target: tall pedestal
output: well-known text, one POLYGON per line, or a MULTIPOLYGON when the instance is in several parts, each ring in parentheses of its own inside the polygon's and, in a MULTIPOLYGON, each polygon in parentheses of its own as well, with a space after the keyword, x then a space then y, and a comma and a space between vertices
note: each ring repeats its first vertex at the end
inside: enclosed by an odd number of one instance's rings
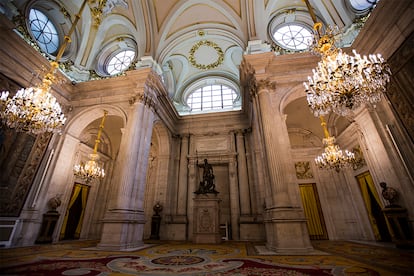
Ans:
POLYGON ((219 210, 220 199, 217 198, 217 194, 209 193, 204 194, 198 194, 194 199, 194 222, 193 243, 211 243, 216 244, 221 242, 220 225, 220 208, 219 210))
POLYGON ((408 219, 408 215, 406 209, 399 206, 386 206, 382 211, 387 219, 390 227, 393 242, 396 244, 396 247, 403 248, 414 248, 414 242, 408 219))

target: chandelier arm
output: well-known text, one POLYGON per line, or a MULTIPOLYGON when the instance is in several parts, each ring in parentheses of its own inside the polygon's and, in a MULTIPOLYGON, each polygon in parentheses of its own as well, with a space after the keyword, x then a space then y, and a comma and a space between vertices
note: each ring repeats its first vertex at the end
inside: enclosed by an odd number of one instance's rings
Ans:
POLYGON ((73 33, 75 29, 77 24, 81 17, 81 15, 88 0, 84 0, 80 8, 78 13, 75 16, 75 18, 69 31, 64 37, 64 41, 59 49, 58 53, 55 60, 57 62, 60 60, 67 46, 71 41, 71 38, 70 38, 73 33))
POLYGON ((321 115, 320 117, 321 123, 321 125, 323 129, 325 138, 329 138, 330 136, 329 132, 326 125, 326 120, 325 122, 324 116, 321 115))
MULTIPOLYGON (((309 4, 309 0, 303 0, 308 8, 309 12, 310 15, 312 19, 314 24, 315 24, 314 26, 318 24, 320 24, 320 23, 316 17, 315 12, 314 12, 312 7, 310 3, 309 4)), ((319 28, 318 31, 319 33, 319 28)))
POLYGON ((104 110, 104 115, 102 119, 101 123, 99 127, 99 130, 97 136, 97 140, 96 138, 93 152, 95 155, 97 152, 98 146, 100 142, 100 138, 102 133, 102 131, 104 127, 105 120, 108 113, 108 111, 104 110))

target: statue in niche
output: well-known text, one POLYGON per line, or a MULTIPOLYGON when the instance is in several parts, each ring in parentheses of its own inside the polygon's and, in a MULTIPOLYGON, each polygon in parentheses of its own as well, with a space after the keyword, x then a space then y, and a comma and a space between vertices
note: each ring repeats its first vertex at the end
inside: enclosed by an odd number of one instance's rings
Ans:
POLYGON ((194 193, 199 194, 213 193, 217 194, 218 193, 215 189, 215 183, 214 185, 215 178, 211 164, 208 163, 207 159, 204 159, 203 170, 203 179, 200 183, 198 190, 194 193))

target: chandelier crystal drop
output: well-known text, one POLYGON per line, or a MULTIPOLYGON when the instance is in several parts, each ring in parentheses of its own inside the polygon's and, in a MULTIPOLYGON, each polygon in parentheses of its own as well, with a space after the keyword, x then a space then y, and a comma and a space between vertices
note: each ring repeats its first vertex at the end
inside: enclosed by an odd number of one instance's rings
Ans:
POLYGON ((353 50, 353 55, 348 55, 335 45, 337 35, 340 33, 338 27, 328 27, 324 33, 322 33, 322 24, 316 20, 316 17, 308 1, 309 0, 305 0, 311 15, 314 22, 314 38, 310 48, 312 53, 321 56, 321 60, 313 71, 313 75, 308 77, 308 81, 304 83, 308 104, 313 113, 316 117, 333 112, 341 116, 347 116, 362 105, 366 103, 374 104, 380 101, 382 94, 386 92, 387 83, 390 81, 391 71, 389 66, 380 54, 373 54, 362 56, 353 50))
POLYGON ((356 162, 354 153, 347 150, 343 152, 338 145, 335 144, 335 138, 331 136, 323 139, 323 142, 325 146, 324 152, 320 155, 315 158, 315 162, 317 166, 321 169, 334 169, 338 172, 340 169, 350 167, 356 162))
MULTIPOLYGON (((19 89, 12 98, 8 98, 10 92, 6 91, 3 91, 0 98, 1 104, 0 117, 5 124, 10 128, 13 128, 17 131, 22 132, 26 132, 34 134, 38 134, 46 132, 60 132, 66 120, 61 107, 54 96, 50 92, 50 86, 54 80, 54 76, 52 73, 48 73, 43 80, 41 84, 35 87, 25 88, 19 89)), ((52 68, 56 68, 58 66, 56 62, 52 62, 52 68)))
POLYGON ((90 160, 89 160, 85 163, 81 162, 81 163, 74 166, 74 175, 81 178, 82 179, 87 183, 94 179, 103 179, 105 175, 105 173, 104 169, 100 167, 97 161, 99 160, 99 155, 97 154, 93 154, 93 153, 89 155, 90 160))
POLYGON ((17 131, 38 134, 48 132, 55 132, 60 133, 66 120, 61 107, 54 96, 50 92, 52 84, 56 83, 57 79, 55 75, 59 65, 58 63, 62 56, 67 46, 71 41, 70 37, 74 31, 81 14, 88 0, 84 0, 67 35, 64 36, 64 40, 57 53, 55 61, 50 62, 50 68, 40 84, 34 87, 19 89, 12 98, 9 98, 9 91, 2 91, 0 99, 0 118, 8 127, 13 128, 17 131))
POLYGON ((347 150, 343 152, 340 148, 339 145, 335 144, 335 137, 330 136, 329 132, 326 126, 326 123, 323 116, 320 116, 321 124, 323 128, 325 137, 322 141, 324 145, 324 152, 320 155, 315 158, 315 164, 321 169, 335 169, 338 173, 342 168, 346 168, 353 167, 357 163, 356 158, 354 153, 347 150))
POLYGON ((94 179, 103 179, 105 176, 105 172, 103 167, 100 167, 97 161, 99 160, 99 156, 97 152, 101 137, 104 126, 105 120, 108 113, 105 109, 104 111, 104 115, 100 124, 99 129, 92 154, 89 155, 89 159, 86 163, 82 162, 79 164, 75 165, 73 169, 74 175, 82 179, 87 183, 88 183, 94 179))

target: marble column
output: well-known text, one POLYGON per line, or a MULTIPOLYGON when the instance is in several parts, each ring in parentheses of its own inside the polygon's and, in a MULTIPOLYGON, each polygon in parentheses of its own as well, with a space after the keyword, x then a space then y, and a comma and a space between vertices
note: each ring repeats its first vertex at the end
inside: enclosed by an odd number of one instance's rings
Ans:
POLYGON ((101 249, 110 250, 123 250, 137 248, 143 245, 144 215, 143 206, 148 159, 154 118, 154 114, 152 108, 154 104, 151 96, 143 92, 136 97, 136 102, 132 104, 126 127, 123 132, 119 153, 115 165, 114 172, 111 183, 114 190, 109 203, 109 207, 104 216, 101 240, 97 247, 101 249))
POLYGON ((298 185, 289 178, 289 175, 294 175, 294 165, 291 155, 289 138, 286 126, 285 117, 278 108, 280 105, 281 98, 276 92, 275 83, 266 80, 262 80, 257 83, 257 90, 254 96, 257 97, 260 116, 269 177, 269 183, 272 196, 271 203, 267 203, 264 220, 265 224, 267 242, 266 243, 267 248, 279 254, 305 254, 313 250, 309 237, 306 224, 306 220, 303 210, 293 202, 289 195, 289 185, 298 185))
POLYGON ((238 167, 237 165, 239 178, 240 200, 241 204, 240 209, 241 215, 251 215, 251 205, 250 192, 248 180, 248 175, 246 159, 246 154, 244 140, 244 136, 242 130, 236 132, 237 158, 238 167))

